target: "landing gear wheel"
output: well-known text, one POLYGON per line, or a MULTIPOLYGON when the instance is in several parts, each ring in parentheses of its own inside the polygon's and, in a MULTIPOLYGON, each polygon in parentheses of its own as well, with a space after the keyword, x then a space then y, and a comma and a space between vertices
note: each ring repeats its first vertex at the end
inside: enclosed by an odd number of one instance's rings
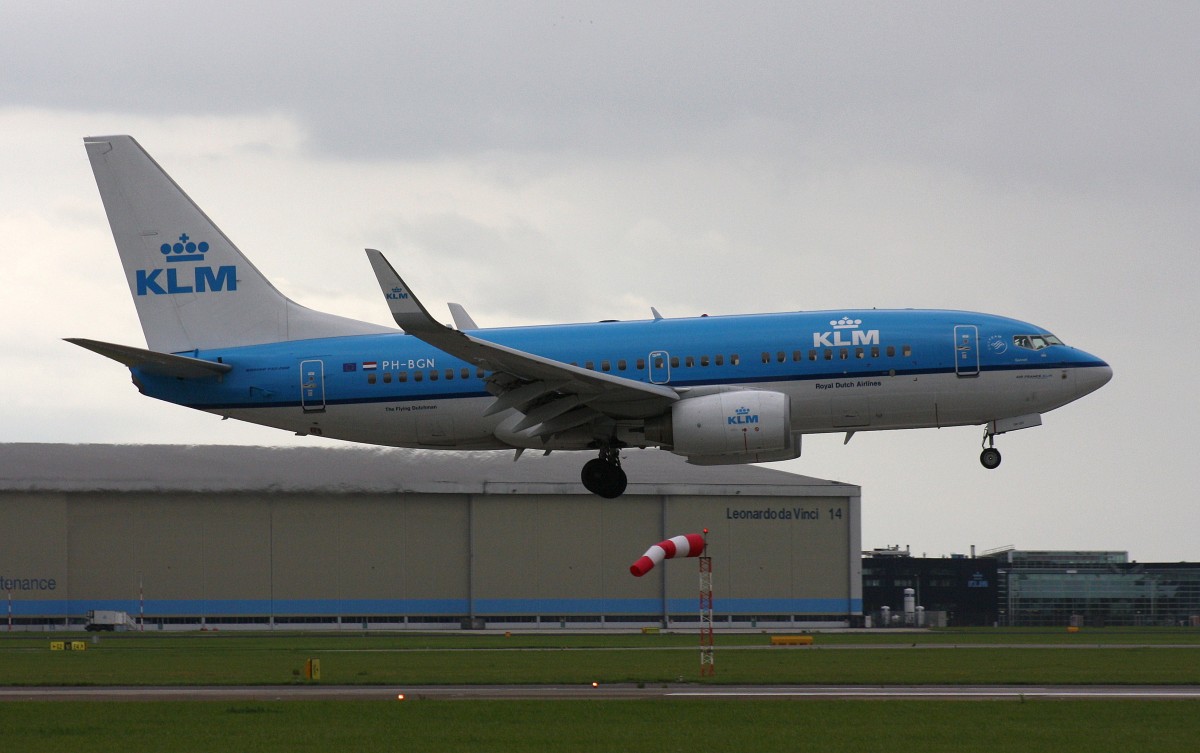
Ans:
POLYGON ((587 490, 601 497, 611 499, 621 496, 627 488, 627 477, 624 471, 619 467, 619 459, 615 462, 602 458, 597 458, 587 462, 581 472, 581 481, 587 490))
POLYGON ((991 470, 997 468, 1001 462, 1001 452, 993 447, 988 447, 983 450, 980 455, 980 461, 984 468, 991 470))

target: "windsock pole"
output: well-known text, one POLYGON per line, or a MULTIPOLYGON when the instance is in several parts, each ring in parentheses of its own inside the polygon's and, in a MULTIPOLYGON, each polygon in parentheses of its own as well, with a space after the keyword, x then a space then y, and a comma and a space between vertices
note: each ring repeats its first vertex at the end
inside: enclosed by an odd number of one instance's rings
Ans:
MULTIPOLYGON (((713 621, 712 566, 711 557, 706 555, 699 557, 699 579, 700 591, 699 595, 700 621, 700 673, 702 677, 715 675, 713 621)), ((707 527, 704 532, 705 537, 708 532, 707 527)))

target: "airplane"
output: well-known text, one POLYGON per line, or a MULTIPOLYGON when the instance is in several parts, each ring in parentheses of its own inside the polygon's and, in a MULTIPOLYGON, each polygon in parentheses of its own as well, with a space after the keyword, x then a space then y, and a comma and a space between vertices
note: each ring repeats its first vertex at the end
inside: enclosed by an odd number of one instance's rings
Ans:
POLYGON ((846 443, 856 432, 975 425, 984 427, 981 465, 992 470, 1002 461, 995 436, 1040 425, 1044 414, 1095 391, 1112 379, 1112 368, 1102 359, 1066 344, 1042 327, 1002 316, 962 311, 869 309, 665 318, 652 307, 652 319, 481 329, 460 304, 450 304, 453 328, 436 320, 378 250, 365 251, 390 312, 400 330, 308 309, 280 293, 131 136, 88 137, 83 139, 146 340, 147 349, 74 337, 67 340, 125 365, 141 394, 209 413, 309 435, 387 446, 458 450, 560 451, 589 451, 597 455, 581 467, 582 486, 603 498, 618 498, 628 487, 621 452, 633 448, 662 448, 703 466, 797 459, 803 434, 844 433, 846 443))

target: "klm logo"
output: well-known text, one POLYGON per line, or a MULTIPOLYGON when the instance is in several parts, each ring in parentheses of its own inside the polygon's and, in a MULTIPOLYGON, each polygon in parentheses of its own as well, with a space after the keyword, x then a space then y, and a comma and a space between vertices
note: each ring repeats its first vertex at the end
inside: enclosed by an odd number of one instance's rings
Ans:
POLYGON ((395 287, 390 291, 384 294, 388 300, 405 300, 409 298, 409 296, 401 287, 395 287))
POLYGON ((207 242, 194 243, 185 232, 174 244, 163 243, 159 249, 168 265, 197 264, 192 267, 180 266, 136 271, 136 296, 233 291, 237 289, 237 268, 232 265, 213 267, 199 264, 205 260, 209 247, 207 242))
POLYGON ((863 330, 859 328, 863 320, 844 317, 838 320, 830 321, 833 330, 819 333, 813 333, 813 347, 832 347, 870 345, 877 345, 881 342, 879 330, 863 330))
POLYGON ((759 414, 751 414, 749 408, 741 407, 736 410, 734 416, 727 416, 727 425, 747 425, 759 423, 759 414))

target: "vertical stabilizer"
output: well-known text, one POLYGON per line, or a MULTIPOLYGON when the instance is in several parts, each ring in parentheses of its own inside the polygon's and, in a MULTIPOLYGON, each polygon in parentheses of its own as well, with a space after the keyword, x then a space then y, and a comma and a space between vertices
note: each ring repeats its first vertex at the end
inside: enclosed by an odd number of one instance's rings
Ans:
POLYGON ((86 137, 85 145, 148 345, 151 350, 172 353, 209 348, 392 331, 380 326, 318 312, 299 306, 277 290, 131 136, 86 137))

